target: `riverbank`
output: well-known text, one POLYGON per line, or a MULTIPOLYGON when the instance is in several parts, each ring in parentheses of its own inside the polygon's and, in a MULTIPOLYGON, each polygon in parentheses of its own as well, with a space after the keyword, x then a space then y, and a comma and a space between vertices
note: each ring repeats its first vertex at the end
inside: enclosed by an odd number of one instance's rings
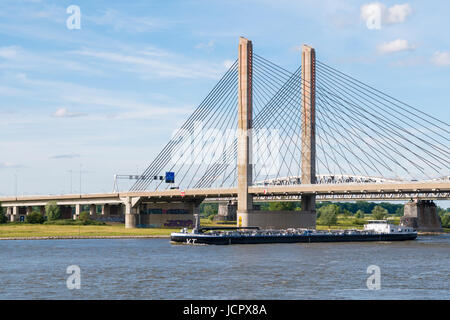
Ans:
MULTIPOLYGON (((125 229, 124 224, 104 225, 99 226, 83 225, 51 225, 29 224, 6 224, 0 225, 0 240, 41 240, 64 239, 124 239, 169 238, 171 233, 179 231, 179 228, 175 229, 171 228, 147 228, 125 229)), ((357 226, 344 225, 331 226, 331 229, 349 229, 354 228, 357 226)), ((328 226, 317 226, 317 230, 329 230, 328 226)), ((444 229, 444 233, 449 233, 450 229, 444 229)), ((419 233, 419 235, 427 235, 431 233, 419 233)), ((207 221, 201 223, 207 225, 207 221)), ((208 225, 217 225, 211 223, 208 225)))
POLYGON ((81 239, 149 239, 154 238, 158 239, 163 238, 170 238, 170 235, 156 235, 140 236, 136 236, 129 235, 125 236, 51 236, 29 237, 0 237, 0 240, 52 240, 81 239))
POLYGON ((0 225, 0 239, 67 239, 116 238, 144 238, 169 237, 171 232, 179 231, 179 228, 153 228, 149 229, 145 228, 130 229, 126 229, 123 224, 93 226, 89 225, 53 225, 27 224, 6 224, 0 225))

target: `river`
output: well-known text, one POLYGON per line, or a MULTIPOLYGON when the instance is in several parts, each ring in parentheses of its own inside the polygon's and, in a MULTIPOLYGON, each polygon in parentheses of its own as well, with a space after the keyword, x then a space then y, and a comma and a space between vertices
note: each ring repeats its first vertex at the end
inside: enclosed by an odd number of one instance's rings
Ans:
POLYGON ((434 236, 419 236, 417 240, 402 242, 287 244, 214 246, 171 245, 168 239, 90 239, 68 240, 0 240, 0 299, 450 299, 450 234, 434 236), (72 265, 79 266, 80 289, 69 289, 65 281, 73 275, 67 273, 67 268, 72 265), (366 271, 371 264, 379 267, 379 290, 369 290, 365 281, 373 274, 366 271))

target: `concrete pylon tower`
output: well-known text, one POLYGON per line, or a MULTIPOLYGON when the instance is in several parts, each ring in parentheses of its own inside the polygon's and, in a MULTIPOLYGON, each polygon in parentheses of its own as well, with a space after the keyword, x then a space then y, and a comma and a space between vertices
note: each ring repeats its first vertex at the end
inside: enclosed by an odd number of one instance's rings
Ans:
MULTIPOLYGON (((302 184, 314 184, 316 179, 315 164, 316 160, 315 137, 315 55, 315 49, 307 45, 303 45, 302 50, 302 81, 301 85, 302 89, 302 136, 301 169, 301 180, 302 184)), ((302 207, 302 211, 307 212, 311 212, 315 211, 315 194, 305 194, 301 196, 302 207)))
POLYGON ((237 154, 238 186, 238 202, 237 206, 238 220, 238 226, 239 224, 239 214, 246 215, 252 211, 253 207, 253 202, 252 195, 248 193, 248 188, 252 183, 252 166, 251 162, 252 152, 252 66, 252 42, 246 38, 240 37, 239 41, 238 58, 238 134, 237 154))

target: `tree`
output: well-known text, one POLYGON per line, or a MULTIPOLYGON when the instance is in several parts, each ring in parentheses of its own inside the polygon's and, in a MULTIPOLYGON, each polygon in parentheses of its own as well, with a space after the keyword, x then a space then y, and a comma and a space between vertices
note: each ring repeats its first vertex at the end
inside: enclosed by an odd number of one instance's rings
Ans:
POLYGON ((33 212, 25 217, 25 222, 33 224, 40 224, 44 223, 45 220, 43 215, 39 212, 33 212))
POLYGON ((339 213, 339 207, 333 204, 331 204, 321 208, 320 207, 321 211, 320 218, 323 224, 328 226, 329 228, 337 223, 337 216, 339 213))
POLYGON ((376 220, 382 220, 387 216, 388 212, 387 210, 382 207, 377 205, 377 206, 374 207, 372 211, 372 217, 376 220))
POLYGON ((400 217, 404 215, 404 207, 399 207, 401 208, 397 208, 395 214, 396 216, 400 216, 400 217))
POLYGON ((46 214, 49 221, 56 220, 57 220, 61 218, 61 215, 59 207, 56 203, 55 201, 52 201, 48 203, 47 204, 45 207, 46 214))
POLYGON ((355 217, 358 219, 364 219, 365 215, 365 213, 361 210, 359 209, 356 213, 355 217))
POLYGON ((79 220, 86 222, 86 221, 90 220, 90 213, 86 211, 82 211, 84 212, 81 212, 79 216, 79 220))
POLYGON ((446 214, 442 216, 441 217, 441 223, 442 227, 446 228, 450 228, 450 214, 446 214))
POLYGON ((7 218, 4 212, 4 208, 1 206, 1 202, 0 205, 0 224, 6 223, 7 222, 7 218))
POLYGON ((294 211, 296 206, 294 202, 271 202, 269 205, 269 210, 272 211, 294 211))
POLYGON ((346 209, 343 209, 342 212, 344 215, 344 216, 348 217, 352 215, 352 212, 346 209))

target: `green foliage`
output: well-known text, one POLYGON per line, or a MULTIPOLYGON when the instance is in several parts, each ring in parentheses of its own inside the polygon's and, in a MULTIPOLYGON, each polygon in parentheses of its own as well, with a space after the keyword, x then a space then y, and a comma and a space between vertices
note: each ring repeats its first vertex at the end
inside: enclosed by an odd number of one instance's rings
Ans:
POLYGON ((337 222, 337 216, 340 212, 340 210, 338 206, 333 204, 330 204, 325 207, 320 208, 321 213, 320 215, 320 219, 322 224, 331 227, 331 225, 335 225, 337 222))
MULTIPOLYGON (((388 211, 389 214, 396 214, 397 210, 399 209, 403 210, 403 204, 385 203, 387 202, 378 203, 362 201, 357 201, 355 202, 333 202, 343 211, 344 209, 348 210, 354 214, 359 210, 361 210, 368 213, 371 212, 376 205, 380 206, 388 211)), ((321 202, 316 204, 316 208, 319 209, 320 207, 329 205, 331 202, 327 201, 325 202, 321 202)))
POLYGON ((344 215, 345 216, 347 217, 352 216, 352 212, 346 209, 342 209, 341 211, 344 215))
POLYGON ((61 218, 61 215, 59 207, 56 203, 55 201, 50 201, 45 207, 45 209, 48 221, 52 221, 57 220, 61 218))
POLYGON ((396 216, 400 217, 404 215, 404 207, 400 207, 402 208, 398 208, 395 213, 395 217, 396 216))
POLYGON ((372 211, 372 215, 373 219, 378 220, 382 220, 387 216, 388 212, 389 211, 382 207, 377 205, 377 206, 374 207, 372 211))
POLYGON ((360 209, 356 212, 355 217, 355 218, 360 219, 364 219, 365 215, 365 213, 361 210, 360 209))
POLYGON ((442 227, 446 228, 450 228, 450 214, 447 213, 441 216, 441 221, 442 227))
POLYGON ((3 207, 1 207, 1 202, 0 204, 0 224, 3 224, 7 222, 7 218, 5 214, 5 211, 3 207))
POLYGON ((363 219, 359 218, 355 218, 353 221, 353 224, 358 225, 363 225, 367 222, 363 219))
POLYGON ((45 222, 45 219, 43 215, 39 212, 33 212, 25 217, 25 222, 33 224, 41 224, 45 222))
POLYGON ((81 212, 79 216, 79 220, 84 221, 90 220, 90 213, 86 211, 82 211, 84 212, 81 212))
POLYGON ((106 223, 100 221, 92 220, 88 220, 84 221, 77 219, 79 220, 65 219, 59 219, 57 220, 52 220, 44 222, 44 225, 106 225, 106 223))
POLYGON ((208 218, 210 215, 217 214, 218 212, 218 204, 216 203, 201 203, 199 207, 200 216, 204 218, 208 218))
POLYGON ((210 204, 206 204, 208 205, 205 205, 204 210, 204 214, 207 216, 213 215, 218 213, 218 208, 219 207, 215 208, 210 204))
POLYGON ((271 202, 269 205, 269 210, 272 211, 294 211, 296 207, 296 206, 295 202, 271 202))

